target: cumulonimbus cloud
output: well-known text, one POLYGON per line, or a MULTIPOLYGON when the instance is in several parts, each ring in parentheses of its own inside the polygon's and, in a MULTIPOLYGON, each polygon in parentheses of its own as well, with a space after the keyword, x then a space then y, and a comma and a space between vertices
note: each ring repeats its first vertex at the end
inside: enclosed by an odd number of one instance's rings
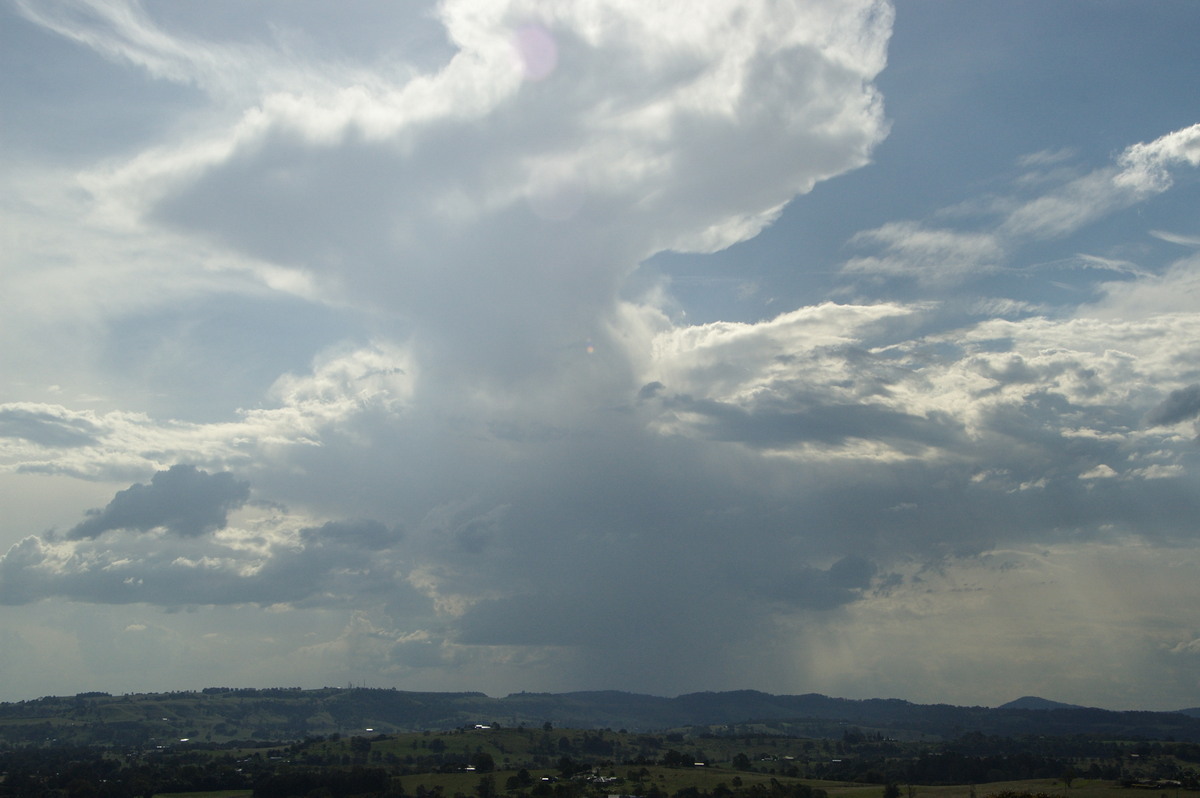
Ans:
MULTIPOLYGON (((140 253, 111 293, 136 284, 146 261, 175 292, 238 290, 250 315, 228 351, 254 359, 258 294, 290 291, 289 315, 320 303, 356 318, 286 365, 258 360, 266 379, 201 420, 190 416, 171 381, 147 377, 138 394, 165 397, 163 414, 116 409, 116 398, 0 404, 0 464, 8 470, 134 483, 65 534, 26 537, 0 559, 0 604, 44 600, 155 607, 250 605, 358 613, 346 639, 374 638, 379 674, 456 650, 478 670, 552 660, 589 685, 660 673, 659 690, 747 673, 742 651, 764 652, 763 679, 791 666, 812 628, 831 630, 864 606, 887 618, 889 589, 900 583, 921 607, 920 569, 997 548, 1125 534, 1177 544, 1200 508, 1188 477, 1196 456, 1151 419, 1189 419, 1191 386, 1200 326, 1176 278, 1158 281, 1178 311, 1119 318, 1093 307, 1051 316, 1027 303, 998 301, 948 322, 936 302, 847 300, 791 309, 757 321, 692 324, 673 314, 665 282, 634 291, 625 278, 650 255, 667 250, 710 252, 756 235, 799 193, 867 162, 889 128, 874 80, 884 66, 893 10, 887 2, 705 3, 681 17, 670 4, 619 2, 599 5, 451 0, 432 9, 446 49, 417 68, 406 60, 292 59, 285 47, 248 36, 236 48, 168 32, 150 6, 77 2, 26 15, 108 57, 198 89, 187 130, 90 166, 69 187, 88 223, 125 242, 96 263, 125 265, 124 252, 140 253), (248 497, 255 495, 300 515, 282 522, 248 497), (213 282, 214 267, 253 275, 242 282, 213 282)), ((889 222, 852 240, 871 251, 845 265, 854 278, 916 275, 926 288, 1001 269, 1022 240, 1059 237, 1163 188, 1173 169, 1194 162, 1188 129, 1136 147, 1105 167, 990 205, 982 229, 948 213, 935 222, 889 222)), ((78 293, 70 307, 88 309, 102 331, 116 306, 78 293)), ((1024 159, 1025 169, 1063 164, 1061 150, 1024 159)), ((1145 286, 1147 273, 1112 260, 1107 266, 1145 286)), ((169 304, 156 291, 141 290, 138 305, 169 304)))

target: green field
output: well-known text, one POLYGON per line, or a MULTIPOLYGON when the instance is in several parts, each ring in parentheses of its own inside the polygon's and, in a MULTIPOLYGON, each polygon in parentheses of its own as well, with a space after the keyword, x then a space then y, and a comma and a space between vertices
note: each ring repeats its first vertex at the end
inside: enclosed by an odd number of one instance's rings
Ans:
POLYGON ((252 798, 253 792, 250 790, 223 790, 221 791, 199 792, 171 793, 157 793, 154 798, 252 798))
MULTIPOLYGON (((380 733, 368 716, 353 731, 284 742, 241 740, 233 744, 183 738, 191 727, 152 745, 73 748, 57 738, 76 721, 30 715, 11 719, 13 727, 32 724, 41 730, 32 742, 0 748, 0 773, 8 771, 14 780, 4 788, 23 796, 39 796, 75 780, 139 785, 159 791, 160 798, 196 796, 246 798, 254 784, 266 795, 287 796, 300 784, 362 790, 421 798, 603 798, 614 795, 654 798, 884 798, 884 781, 891 781, 894 798, 1200 798, 1200 790, 1175 789, 1174 783, 1200 786, 1200 743, 1081 735, 1006 737, 969 733, 956 740, 901 740, 876 730, 843 725, 837 737, 792 736, 718 727, 679 728, 652 733, 554 727, 549 723, 511 727, 470 725, 440 732, 380 733), (1147 789, 1125 786, 1139 783, 1172 785, 1147 789), (225 792, 202 792, 207 787, 225 787, 225 792)), ((172 723, 166 713, 152 723, 172 723)))
MULTIPOLYGON (((1064 798, 1186 798, 1200 798, 1200 791, 1179 789, 1161 791, 1127 788, 1111 782, 1078 780, 1068 789, 1061 780, 1041 779, 970 785, 930 786, 915 785, 910 793, 907 785, 901 785, 901 795, 905 798, 982 798, 1004 794, 1060 796, 1064 798)), ((694 786, 707 793, 722 782, 728 784, 733 776, 740 775, 746 785, 758 781, 768 781, 772 777, 759 774, 740 774, 727 770, 716 769, 706 772, 671 770, 663 768, 649 768, 652 777, 643 784, 655 783, 670 794, 686 787, 694 786)), ((474 774, 417 774, 400 778, 406 793, 413 796, 418 786, 429 788, 441 787, 446 796, 473 795, 481 777, 474 774)), ((831 798, 882 798, 883 786, 809 780, 795 780, 826 791, 831 798)), ((154 798, 252 798, 251 790, 174 793, 159 793, 154 798)), ((515 771, 499 771, 491 774, 497 785, 502 785, 515 771)), ((638 794, 626 791, 630 783, 614 784, 610 794, 638 794)), ((535 779, 554 772, 530 772, 535 779)))

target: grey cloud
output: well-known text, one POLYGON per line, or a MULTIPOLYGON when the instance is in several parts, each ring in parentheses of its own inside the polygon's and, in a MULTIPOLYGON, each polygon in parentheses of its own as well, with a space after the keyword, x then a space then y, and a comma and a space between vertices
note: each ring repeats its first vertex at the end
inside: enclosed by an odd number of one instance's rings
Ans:
POLYGON ((776 568, 782 547, 767 535, 731 535, 726 527, 724 541, 712 540, 678 518, 673 525, 639 530, 636 538, 617 544, 600 537, 588 545, 576 542, 564 563, 541 563, 538 573, 509 574, 511 582, 534 582, 535 588, 477 602, 446 631, 456 645, 474 647, 520 647, 553 659, 589 684, 634 677, 656 689, 670 689, 670 684, 701 682, 735 671, 748 679, 770 670, 777 620, 800 613, 823 613, 858 601, 870 585, 876 567, 864 558, 850 557, 827 569, 798 564, 788 569, 776 568), (747 651, 759 652, 764 659, 752 664, 744 661, 747 651))
POLYGON ((1018 355, 1012 355, 998 365, 990 360, 978 363, 979 372, 998 384, 993 390, 998 390, 1006 385, 1015 384, 1029 384, 1039 382, 1045 375, 1029 365, 1025 359, 1018 355))
MULTIPOLYGON (((718 585, 707 573, 690 571, 691 585, 663 574, 658 581, 637 582, 626 579, 614 590, 586 562, 578 564, 573 586, 557 582, 542 590, 478 602, 454 624, 451 633, 455 642, 466 645, 540 646, 577 647, 590 651, 598 670, 640 649, 658 649, 661 657, 678 656, 685 637, 694 636, 699 627, 730 642, 749 634, 756 625, 745 620, 752 606, 718 585)), ((705 648, 698 640, 689 647, 699 650, 705 648)))
POLYGON ((353 323, 335 309, 279 293, 267 296, 248 297, 225 294, 173 301, 168 307, 127 314, 111 323, 98 358, 99 365, 119 376, 126 385, 144 383, 169 385, 171 390, 143 399, 145 412, 152 415, 201 420, 227 418, 230 406, 254 406, 283 371, 307 368, 315 351, 326 345, 331 336, 353 335, 353 323))
POLYGON ((949 417, 922 417, 868 404, 819 405, 794 407, 783 401, 765 402, 747 409, 730 403, 680 396, 665 402, 666 408, 698 414, 707 420, 698 427, 711 439, 723 441, 735 441, 762 448, 777 447, 801 441, 813 441, 828 444, 838 444, 850 438, 886 441, 900 448, 913 444, 943 446, 951 444, 960 432, 960 425, 949 417))
POLYGON ((77 447, 96 444, 99 431, 96 425, 78 415, 58 414, 47 408, 33 409, 16 405, 0 407, 0 437, 20 438, 43 446, 54 447, 77 447))
POLYGON ((0 559, 0 604, 25 604, 47 596, 40 590, 37 568, 46 561, 42 543, 37 537, 27 537, 11 547, 7 553, 0 559))
POLYGON ((600 612, 588 607, 589 598, 585 596, 537 593, 483 601, 473 607, 458 623, 458 642, 472 645, 500 645, 541 646, 583 645, 595 640, 612 638, 615 622, 608 620, 618 617, 637 624, 637 616, 630 613, 613 613, 611 605, 600 612))
MULTIPOLYGON (((221 547, 206 546, 202 550, 180 545, 162 547, 149 551, 123 546, 100 548, 92 541, 77 541, 65 555, 53 545, 31 538, 11 549, 0 561, 0 603, 13 605, 26 604, 52 597, 97 604, 146 603, 168 608, 209 604, 233 604, 257 601, 271 603, 271 597, 260 586, 239 576, 239 568, 253 563, 247 560, 239 561, 235 554, 221 547)), ((290 586, 291 593, 310 590, 309 586, 290 586)))
MULTIPOLYGON (((614 631, 615 617, 701 617, 714 627, 769 624, 771 613, 841 607, 863 595, 870 563, 875 567, 1034 542, 1093 539, 1134 531, 1150 540, 1180 540, 1200 502, 1183 479, 1139 479, 1134 473, 1161 444, 1128 439, 1138 417, 1118 389, 1127 376, 1084 352, 1046 359, 1043 343, 1008 342, 1019 360, 1002 353, 981 362, 969 343, 928 347, 910 358, 900 351, 892 359, 852 357, 842 347, 786 362, 743 350, 734 364, 745 381, 727 390, 740 401, 705 398, 706 380, 728 380, 724 367, 683 379, 695 396, 671 396, 666 388, 650 388, 636 401, 642 381, 629 382, 630 413, 572 419, 565 435, 511 442, 457 435, 428 438, 401 419, 376 419, 353 431, 370 449, 335 444, 304 450, 306 469, 342 475, 325 493, 354 489, 403 510, 474 495, 478 505, 407 536, 415 561, 448 575, 442 589, 478 601, 460 622, 445 621, 463 644, 586 646, 614 631), (849 440, 886 443, 887 456, 825 454, 849 440), (680 434, 646 434, 645 418, 672 420, 680 434), (1103 483, 1079 478, 1102 463, 1117 475, 1103 483), (865 394, 881 404, 832 404, 833 396, 865 394), (768 390, 755 390, 759 360, 773 377, 768 390), (438 478, 450 468, 456 476, 453 487, 438 478), (861 558, 826 567, 851 551, 861 558), (796 443, 808 444, 794 459, 787 456, 796 443), (773 449, 786 455, 774 460, 760 453, 773 449), (661 612, 645 608, 669 600, 661 612), (945 394, 947 383, 964 396, 945 394)), ((1068 346, 1060 327, 1045 336, 1068 346)))
POLYGON ((660 381, 652 381, 642 386, 638 393, 638 399, 641 400, 651 399, 658 395, 665 387, 660 381))
POLYGON ((740 575, 739 579, 766 601, 788 609, 830 610, 861 599, 878 571, 877 566, 866 558, 856 555, 847 555, 825 569, 808 566, 792 567, 778 561, 757 564, 750 572, 740 575))
POLYGON ((303 266, 360 304, 382 308, 423 330, 419 339, 429 378, 510 383, 541 376, 563 358, 564 342, 588 336, 605 338, 601 324, 616 294, 619 273, 645 254, 638 246, 576 221, 549 223, 532 214, 518 195, 513 204, 466 224, 437 210, 445 204, 482 202, 490 191, 512 191, 480 184, 491 159, 518 158, 489 137, 488 128, 441 126, 419 138, 419 157, 404 158, 396 146, 350 140, 335 148, 314 145, 282 133, 272 133, 268 142, 206 172, 153 210, 158 220, 274 262, 303 266))
POLYGON ((71 539, 92 538, 112 530, 129 530, 145 532, 162 526, 181 536, 196 536, 226 527, 228 512, 242 506, 249 499, 249 483, 239 481, 229 472, 210 474, 191 465, 179 464, 153 475, 149 484, 136 484, 118 493, 106 507, 92 512, 91 517, 71 529, 66 536, 71 539))
POLYGON ((359 522, 330 521, 319 527, 311 527, 301 530, 301 537, 307 545, 362 549, 369 552, 383 550, 395 544, 399 538, 399 531, 390 529, 379 521, 364 520, 359 522))
POLYGON ((1174 424, 1200 415, 1200 383, 1192 385, 1173 391, 1159 404, 1148 412, 1145 421, 1151 426, 1161 426, 1174 424))
POLYGON ((861 589, 867 587, 877 572, 875 564, 860 556, 854 555, 849 555, 833 563, 826 572, 826 577, 831 587, 841 589, 861 589))

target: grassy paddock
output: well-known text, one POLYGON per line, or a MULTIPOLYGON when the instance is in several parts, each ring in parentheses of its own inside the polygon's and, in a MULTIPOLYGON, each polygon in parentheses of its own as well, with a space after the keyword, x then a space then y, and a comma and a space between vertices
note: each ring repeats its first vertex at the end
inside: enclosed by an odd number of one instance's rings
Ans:
POLYGON ((253 790, 224 790, 222 791, 196 792, 172 793, 157 793, 154 798, 252 798, 253 790))
MULTIPOLYGON (((1124 788, 1111 782, 1077 780, 1068 790, 1061 780, 1044 779, 967 785, 931 786, 913 785, 913 798, 971 798, 972 789, 976 798, 984 798, 1006 792, 1042 794, 1067 798, 1200 798, 1200 791, 1178 790, 1148 790, 1124 788)), ((719 783, 729 784, 734 776, 741 776, 744 785, 770 780, 771 776, 720 769, 674 769, 650 767, 650 777, 641 782, 643 790, 653 783, 669 795, 685 787, 693 786, 708 792, 719 783)), ((405 776, 401 780, 408 795, 414 794, 418 784, 430 788, 441 786, 446 796, 474 794, 482 774, 445 774, 427 773, 405 776)), ((779 777, 779 781, 787 783, 800 782, 828 791, 830 798, 881 798, 884 785, 866 785, 779 777)), ((159 793, 154 798, 251 798, 252 790, 227 790, 210 792, 159 793)), ((612 794, 637 794, 636 785, 628 780, 612 786, 612 794)), ((499 771, 491 774, 502 796, 504 781, 516 771, 499 771)), ((556 771, 530 771, 535 781, 545 775, 554 775, 556 771)), ((901 798, 909 798, 908 785, 901 785, 901 798)), ((629 766, 614 768, 615 775, 622 776, 629 766)))
MULTIPOLYGON (((1200 798, 1200 791, 1178 790, 1153 790, 1126 788, 1112 782, 1076 779, 1068 789, 1058 778, 988 783, 972 785, 927 786, 915 785, 913 789, 914 798, 970 798, 973 790, 976 798, 984 798, 1006 792, 1037 794, 1041 793, 1064 798, 1165 798, 1200 798)), ((813 786, 825 789, 832 798, 882 798, 882 786, 807 781, 813 786)), ((902 798, 908 798, 907 785, 900 785, 902 798)))

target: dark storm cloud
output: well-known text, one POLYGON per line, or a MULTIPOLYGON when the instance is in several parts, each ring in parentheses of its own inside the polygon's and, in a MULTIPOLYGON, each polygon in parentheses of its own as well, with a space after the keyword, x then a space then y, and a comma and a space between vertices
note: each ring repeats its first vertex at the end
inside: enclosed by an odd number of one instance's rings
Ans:
POLYGON ((148 485, 139 483, 118 493, 104 509, 93 511, 91 517, 71 529, 66 536, 71 539, 93 538, 111 530, 130 530, 143 532, 162 527, 181 536, 196 536, 226 527, 228 512, 242 506, 249 499, 249 483, 239 481, 229 472, 211 474, 192 465, 179 464, 155 474, 148 485))
POLYGON ((57 414, 46 408, 33 409, 16 406, 0 407, 0 437, 19 438, 47 447, 76 447, 94 444, 99 430, 95 425, 77 415, 70 417, 65 414, 57 414))
POLYGON ((1173 391, 1162 402, 1146 414, 1146 423, 1152 426, 1161 426, 1173 424, 1193 418, 1200 415, 1200 384, 1193 384, 1184 388, 1173 391))
POLYGON ((855 601, 862 598, 864 590, 869 587, 877 571, 875 564, 862 557, 851 555, 838 560, 827 569, 807 567, 765 584, 758 585, 759 589, 768 600, 777 601, 795 608, 829 610, 855 601))
POLYGON ((652 607, 638 613, 632 604, 617 611, 611 596, 597 596, 537 593, 486 600, 475 605, 457 624, 459 642, 471 645, 531 645, 540 646, 587 645, 589 641, 610 640, 623 620, 634 626, 641 624, 652 607))
POLYGON ((688 573, 688 580, 668 579, 664 573, 659 580, 630 581, 616 573, 598 574, 592 566, 582 562, 575 573, 574 585, 559 580, 534 592, 480 601, 453 623, 451 634, 458 644, 481 646, 577 647, 588 652, 589 668, 599 673, 636 659, 697 660, 674 665, 676 673, 705 670, 720 659, 719 653, 710 650, 712 638, 731 644, 754 632, 759 625, 751 620, 763 608, 724 588, 710 573, 694 571, 689 563, 679 566, 688 573), (708 663, 698 661, 707 649, 708 663))
POLYGON ((566 542, 568 552, 509 575, 510 594, 478 601, 446 628, 446 638, 483 656, 491 648, 504 651, 516 646, 560 662, 585 684, 622 684, 631 679, 655 692, 677 690, 680 683, 701 684, 738 672, 742 679, 758 678, 771 654, 788 617, 801 615, 821 624, 825 615, 856 604, 869 593, 875 569, 865 558, 845 558, 829 568, 806 565, 806 547, 778 539, 772 531, 755 528, 757 519, 726 516, 720 540, 710 538, 701 518, 685 519, 686 511, 672 506, 680 497, 663 497, 653 524, 566 542))

